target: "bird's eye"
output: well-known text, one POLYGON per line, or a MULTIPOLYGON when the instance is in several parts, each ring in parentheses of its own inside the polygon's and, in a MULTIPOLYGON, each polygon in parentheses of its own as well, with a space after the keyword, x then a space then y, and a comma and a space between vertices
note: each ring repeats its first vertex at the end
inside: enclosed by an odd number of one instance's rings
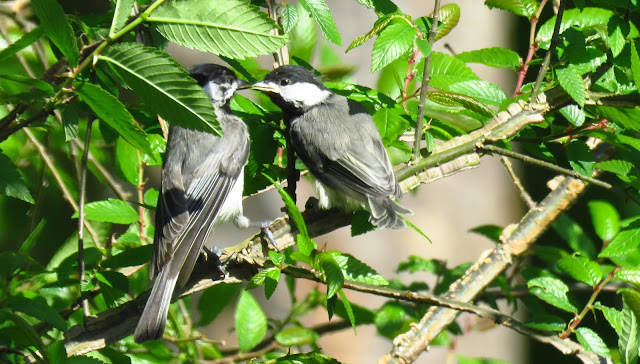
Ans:
POLYGON ((280 85, 283 86, 289 85, 290 84, 290 80, 285 78, 286 79, 282 79, 280 82, 280 85))

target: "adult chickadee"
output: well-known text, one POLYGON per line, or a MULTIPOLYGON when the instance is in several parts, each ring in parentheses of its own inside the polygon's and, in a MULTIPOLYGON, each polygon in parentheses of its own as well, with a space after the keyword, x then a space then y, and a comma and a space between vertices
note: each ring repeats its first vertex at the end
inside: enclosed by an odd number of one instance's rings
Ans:
POLYGON ((229 102, 238 88, 248 88, 249 83, 239 79, 230 69, 214 64, 200 64, 187 69, 210 98, 218 121, 224 133, 223 137, 204 132, 186 129, 173 124, 170 128, 161 179, 161 191, 156 211, 156 225, 152 260, 149 266, 150 278, 155 277, 153 287, 133 337, 137 343, 157 339, 163 335, 168 311, 175 286, 183 287, 189 278, 208 234, 216 226, 233 219, 237 226, 244 228, 249 225, 247 218, 242 215, 243 169, 248 160, 250 143, 248 129, 241 119, 232 113, 229 102))
POLYGON ((320 207, 326 209, 346 201, 351 206, 354 202, 368 209, 371 214, 370 221, 379 228, 403 229, 406 225, 398 214, 408 214, 412 212, 397 204, 394 199, 401 198, 402 192, 394 173, 380 135, 372 118, 361 104, 332 92, 317 79, 312 72, 302 67, 293 65, 286 65, 276 69, 267 75, 264 80, 253 85, 252 88, 264 92, 283 111, 285 120, 289 123, 292 143, 296 153, 316 179, 315 187, 318 194, 320 207))

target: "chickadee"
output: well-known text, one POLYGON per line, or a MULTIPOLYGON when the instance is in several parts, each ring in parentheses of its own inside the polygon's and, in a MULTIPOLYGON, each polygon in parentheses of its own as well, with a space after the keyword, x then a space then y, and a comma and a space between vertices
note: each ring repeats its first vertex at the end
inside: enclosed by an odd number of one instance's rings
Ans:
POLYGON ((156 211, 156 225, 153 254, 149 269, 150 278, 155 277, 153 287, 133 337, 137 343, 157 339, 163 335, 168 311, 175 286, 183 287, 189 278, 208 234, 216 226, 233 219, 238 227, 246 228, 249 224, 247 218, 242 215, 243 169, 248 160, 250 143, 248 129, 241 119, 232 113, 229 103, 237 89, 248 88, 249 83, 239 79, 230 69, 214 64, 200 64, 187 69, 210 98, 218 121, 224 133, 223 138, 206 132, 186 129, 176 125, 170 126, 161 179, 161 192, 156 211))
POLYGON ((315 187, 319 197, 319 207, 324 209, 346 202, 353 207, 353 202, 370 210, 370 222, 380 228, 402 229, 406 225, 399 215, 412 213, 393 201, 402 197, 402 192, 394 173, 380 135, 372 118, 361 104, 332 92, 317 79, 312 72, 302 67, 293 65, 286 65, 276 69, 267 75, 264 80, 253 85, 252 88, 264 92, 283 111, 285 120, 289 123, 292 143, 296 153, 316 179, 315 187))

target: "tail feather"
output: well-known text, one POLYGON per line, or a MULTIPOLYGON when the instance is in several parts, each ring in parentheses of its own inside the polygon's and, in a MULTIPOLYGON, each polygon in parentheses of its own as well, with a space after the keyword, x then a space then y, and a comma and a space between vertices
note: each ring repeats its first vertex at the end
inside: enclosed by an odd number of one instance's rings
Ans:
POLYGON ((388 198, 375 198, 369 197, 368 201, 371 212, 370 222, 379 228, 402 229, 406 227, 405 223, 399 214, 412 214, 411 211, 401 206, 394 201, 388 198))
POLYGON ((160 273, 155 279, 153 287, 137 326, 134 335, 134 339, 136 343, 140 343, 151 340, 156 340, 161 338, 164 332, 169 307, 178 276, 177 271, 172 274, 171 263, 163 268, 160 273))

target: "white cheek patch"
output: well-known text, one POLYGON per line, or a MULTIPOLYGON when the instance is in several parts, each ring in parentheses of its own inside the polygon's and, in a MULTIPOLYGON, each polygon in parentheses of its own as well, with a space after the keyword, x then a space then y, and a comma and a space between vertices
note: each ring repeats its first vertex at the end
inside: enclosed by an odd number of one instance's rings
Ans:
POLYGON ((204 92, 208 95, 214 104, 224 104, 232 97, 235 90, 234 86, 226 83, 224 84, 218 84, 211 82, 207 82, 203 88, 204 92))
POLYGON ((322 103, 331 95, 330 91, 321 89, 311 83, 301 82, 286 86, 282 86, 280 91, 282 98, 286 101, 292 102, 297 107, 312 107, 322 103))

